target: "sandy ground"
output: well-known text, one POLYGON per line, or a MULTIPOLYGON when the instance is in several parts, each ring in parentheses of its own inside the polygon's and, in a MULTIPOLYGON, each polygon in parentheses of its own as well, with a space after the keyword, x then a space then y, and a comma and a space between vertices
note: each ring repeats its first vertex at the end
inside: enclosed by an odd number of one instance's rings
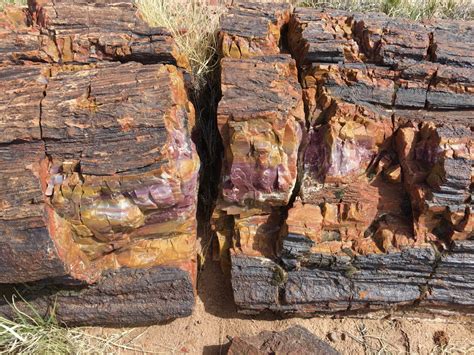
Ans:
MULTIPOLYGON (((297 324, 305 327, 317 336, 325 340, 343 354, 474 354, 474 319, 462 319, 454 317, 444 318, 422 318, 415 314, 393 315, 386 313, 379 313, 372 315, 372 319, 353 317, 338 318, 327 316, 308 319, 296 318, 285 319, 267 315, 255 317, 239 315, 234 306, 229 282, 222 274, 217 263, 209 262, 201 274, 199 282, 199 290, 194 313, 189 318, 178 319, 165 324, 130 330, 126 343, 147 353, 155 353, 174 354, 178 353, 199 354, 224 354, 231 338, 237 336, 258 334, 261 330, 271 330, 280 331, 297 324), (443 352, 439 351, 434 339, 441 338, 449 341, 443 352)), ((121 329, 107 329, 97 328, 92 331, 98 335, 108 336, 125 331, 121 329)), ((138 353, 118 349, 116 353, 138 353)))

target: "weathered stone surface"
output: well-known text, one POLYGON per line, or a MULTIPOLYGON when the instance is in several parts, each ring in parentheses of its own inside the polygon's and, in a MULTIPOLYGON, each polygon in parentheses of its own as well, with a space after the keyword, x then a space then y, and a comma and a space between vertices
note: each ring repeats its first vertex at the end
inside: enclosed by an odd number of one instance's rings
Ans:
POLYGON ((323 63, 354 62, 360 61, 358 44, 353 39, 349 39, 352 35, 352 19, 346 12, 338 11, 323 11, 319 9, 311 8, 296 8, 290 21, 288 35, 288 46, 292 54, 296 59, 300 67, 316 62, 323 63))
POLYGON ((472 21, 440 20, 436 20, 430 28, 432 35, 432 45, 430 48, 431 59, 439 63, 462 67, 472 67, 474 64, 474 55, 472 50, 474 34, 474 30, 472 25, 472 21))
POLYGON ((454 241, 450 253, 442 254, 438 261, 435 272, 426 289, 421 305, 431 308, 437 309, 449 307, 454 307, 460 312, 472 311, 473 290, 474 282, 472 270, 474 266, 473 258, 474 252, 474 240, 466 240, 464 241, 454 241))
POLYGON ((288 55, 241 60, 227 59, 222 60, 222 77, 221 81, 223 97, 218 108, 218 124, 225 149, 222 198, 225 202, 248 207, 266 203, 271 206, 279 206, 287 204, 296 182, 298 149, 302 138, 302 126, 304 122, 303 104, 298 83, 295 63, 288 55))
POLYGON ((233 244, 245 253, 270 256, 275 255, 274 241, 278 238, 281 215, 279 208, 286 205, 290 199, 297 180, 298 149, 303 138, 304 120, 303 104, 295 63, 287 54, 241 60, 228 58, 222 60, 222 76, 221 81, 223 97, 219 105, 217 121, 224 147, 224 157, 222 170, 221 190, 214 218, 214 223, 222 250, 233 244))
POLYGON ((374 16, 365 14, 357 14, 352 17, 353 38, 359 43, 359 47, 364 56, 364 61, 373 62, 382 65, 392 66, 402 62, 407 63, 419 62, 428 58, 428 53, 430 45, 430 28, 421 23, 405 19, 395 18, 391 18, 384 14, 378 14, 374 16))
POLYGON ((310 125, 308 142, 302 151, 303 169, 301 186, 296 204, 290 208, 286 224, 288 233, 306 236, 315 243, 313 252, 337 253, 346 249, 362 254, 386 252, 413 244, 409 197, 402 183, 402 173, 394 147, 392 113, 387 109, 392 102, 396 84, 389 79, 394 77, 393 71, 382 68, 368 68, 363 65, 324 65, 313 65, 304 79, 310 125))
MULTIPOLYGON (((53 68, 52 76, 47 78, 34 71, 43 82, 34 81, 33 87, 12 92, 12 103, 18 102, 18 113, 11 103, 5 105, 1 121, 7 129, 3 139, 15 140, 38 139, 41 131, 41 139, 35 143, 17 143, 3 147, 4 156, 2 160, 11 176, 5 183, 2 201, 6 208, 1 215, 5 219, 20 219, 23 211, 28 218, 32 201, 42 205, 51 237, 71 276, 91 281, 97 279, 100 270, 124 266, 133 267, 186 263, 194 259, 195 245, 197 178, 199 161, 189 134, 194 120, 194 111, 187 98, 182 77, 175 67, 162 65, 122 64, 117 63, 86 67, 53 68), (157 90, 158 83, 169 90, 157 90), (15 194, 11 194, 11 187, 17 187, 15 194)), ((17 281, 15 274, 9 273, 2 278, 3 283, 17 281)), ((8 84, 21 87, 23 81, 18 74, 8 84)), ((8 246, 11 242, 5 234, 3 242, 8 246)), ((21 279, 28 282, 36 279, 21 279)))
POLYGON ((160 62, 164 63, 186 65, 185 61, 178 53, 171 36, 164 28, 151 28, 140 18, 133 0, 119 1, 90 1, 84 0, 78 1, 64 0, 60 1, 40 0, 32 0, 29 5, 34 23, 40 30, 42 34, 40 38, 41 50, 47 57, 49 61, 65 63, 66 62, 93 62, 104 60, 136 61, 154 63, 160 62))
POLYGON ((288 44, 291 52, 296 58, 300 66, 312 63, 336 63, 367 62, 385 66, 409 65, 423 61, 428 61, 460 67, 473 67, 473 56, 471 51, 473 34, 472 21, 440 20, 422 23, 399 18, 393 18, 381 13, 362 14, 333 10, 324 10, 312 8, 296 8, 289 24, 288 44))
POLYGON ((23 286, 15 286, 15 290, 7 286, 2 287, 1 291, 6 296, 0 302, 0 314, 14 316, 12 308, 6 301, 10 301, 13 294, 20 293, 29 306, 16 297, 16 306, 27 313, 32 305, 39 314, 47 316, 50 309, 54 307, 57 320, 69 326, 90 325, 110 326, 147 325, 154 324, 176 318, 190 315, 194 305, 194 293, 193 282, 188 273, 178 268, 156 266, 151 268, 141 269, 124 268, 111 272, 106 272, 99 283, 89 286, 74 284, 67 286, 55 285, 58 281, 64 284, 63 280, 51 280, 23 286))
POLYGON ((420 305, 432 308, 444 308, 461 309, 466 313, 472 313, 474 309, 472 298, 472 279, 467 272, 472 266, 472 241, 457 242, 457 247, 439 259, 438 252, 430 246, 410 247, 398 252, 383 254, 356 255, 352 253, 318 253, 309 251, 311 243, 303 237, 289 236, 283 244, 284 265, 280 265, 267 258, 245 256, 241 254, 232 254, 232 279, 235 301, 244 313, 256 313, 266 310, 298 315, 344 311, 367 311, 396 306, 415 306, 420 305))
POLYGON ((132 2, 114 2, 30 1, 29 11, 9 8, 0 16, 0 71, 2 95, 0 103, 0 284, 34 283, 42 287, 41 295, 33 295, 31 301, 45 311, 54 298, 60 303, 59 319, 69 324, 110 324, 129 325, 155 322, 189 314, 192 310, 196 277, 196 214, 199 162, 191 134, 195 121, 194 108, 188 98, 182 71, 170 62, 178 65, 171 36, 159 29, 149 29, 142 23, 132 2), (103 310, 104 296, 110 307, 103 310))
POLYGON ((473 117, 472 112, 464 112, 470 121, 469 125, 456 124, 448 121, 440 122, 427 117, 421 121, 419 117, 413 117, 409 120, 398 112, 395 116, 401 127, 397 130, 396 142, 399 159, 404 172, 404 183, 410 194, 416 233, 428 240, 442 240, 448 242, 454 239, 462 240, 474 238, 473 227, 473 218, 472 191, 474 151, 473 146, 473 117))
POLYGON ((298 326, 294 326, 282 332, 276 332, 264 331, 255 336, 250 337, 234 337, 227 354, 256 354, 260 355, 269 354, 304 354, 335 355, 339 353, 328 344, 316 337, 305 328, 298 326))
MULTIPOLYGON (((71 265, 75 265, 79 276, 85 267, 77 253, 77 247, 73 247, 67 255, 62 254, 63 250, 58 247, 57 242, 65 241, 65 248, 68 244, 69 236, 66 234, 51 238, 48 227, 55 224, 53 216, 49 214, 45 204, 42 183, 44 177, 45 145, 41 138, 41 103, 44 97, 49 69, 41 64, 30 66, 1 66, 0 71, 4 95, 0 99, 0 168, 1 173, 0 186, 0 253, 2 262, 0 264, 0 283, 28 282, 48 277, 56 277, 76 273, 70 270, 71 265)), ((92 278, 98 277, 96 272, 92 278)))
POLYGON ((237 242, 241 236, 237 219, 227 225, 226 234, 233 236, 234 243, 226 243, 231 249, 231 270, 234 299, 242 311, 252 313, 267 310, 293 314, 309 314, 321 312, 364 311, 387 307, 420 305, 435 309, 450 308, 472 312, 472 282, 462 269, 469 270, 472 257, 470 247, 473 231, 472 203, 473 157, 472 72, 464 48, 470 29, 459 24, 458 45, 442 43, 442 34, 438 34, 440 46, 436 46, 436 33, 443 22, 421 24, 380 15, 356 14, 297 8, 289 23, 288 48, 297 61, 305 106, 306 121, 299 150, 298 180, 288 204, 279 209, 272 208, 281 224, 280 231, 270 228, 261 211, 270 206, 263 204, 259 210, 246 210, 245 229, 260 231, 260 237, 253 239, 253 247, 241 248, 237 242), (262 240, 275 244, 273 248, 264 246, 262 240), (263 253, 258 250, 273 250, 277 253, 263 253))
POLYGON ((7 6, 0 13, 0 63, 5 61, 16 62, 23 60, 29 60, 40 61, 45 60, 41 56, 39 37, 39 31, 31 26, 31 17, 27 10, 12 6, 7 6))
POLYGON ((9 7, 0 15, 0 61, 9 61, 18 62, 26 60, 60 63, 94 63, 105 60, 122 61, 136 61, 144 63, 163 63, 177 65, 181 67, 189 67, 186 58, 179 53, 170 33, 163 28, 152 28, 141 19, 134 1, 80 1, 64 0, 60 1, 42 0, 30 0, 28 10, 9 7))
POLYGON ((222 20, 219 37, 220 51, 222 56, 234 58, 249 58, 254 56, 258 56, 276 54, 280 53, 281 39, 281 33, 282 29, 289 21, 292 7, 288 4, 277 3, 269 4, 254 2, 236 2, 236 5, 229 10, 222 20))
MULTIPOLYGON (((471 46, 472 23, 438 21, 419 23, 375 15, 297 8, 292 15, 290 6, 237 3, 223 19, 220 41, 222 97, 215 120, 224 146, 220 190, 213 218, 218 258, 231 272, 235 301, 243 312, 275 311, 292 314, 357 311, 419 305, 436 310, 444 307, 474 313, 472 269, 473 251, 473 136, 474 88, 471 46)), ((180 66, 186 67, 168 32, 144 25, 132 1, 31 0, 27 11, 9 8, 0 15, 0 179, 0 284, 31 282, 42 291, 29 296, 34 305, 45 311, 53 299, 60 299, 59 319, 71 324, 144 324, 190 313, 196 276, 196 213, 199 161, 190 135, 194 125, 194 109, 188 98, 180 66)))
POLYGON ((195 215, 199 162, 189 133, 194 120, 194 111, 187 98, 181 76, 174 66, 130 64, 123 65, 113 64, 101 68, 59 73, 51 79, 42 106, 42 129, 49 158, 49 179, 46 193, 59 216, 70 224, 77 243, 94 260, 106 254, 107 263, 129 267, 145 266, 166 262, 180 262, 194 258, 195 215), (157 91, 156 82, 169 89, 157 91))
POLYGON ((0 71, 1 83, 3 91, 0 97, 0 144, 4 144, 16 141, 38 141, 41 137, 40 121, 41 101, 42 101, 50 73, 49 67, 42 65, 16 66, 0 65, 0 71))

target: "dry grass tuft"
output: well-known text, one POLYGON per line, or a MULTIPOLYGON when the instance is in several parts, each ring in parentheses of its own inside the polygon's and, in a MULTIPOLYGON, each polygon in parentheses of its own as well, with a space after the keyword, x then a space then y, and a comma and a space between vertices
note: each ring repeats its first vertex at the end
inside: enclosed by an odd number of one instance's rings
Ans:
POLYGON ((27 0, 0 0, 0 12, 4 7, 6 5, 13 5, 22 6, 26 6, 27 2, 27 0))
POLYGON ((391 16, 398 17, 404 17, 416 20, 435 18, 445 18, 466 20, 469 19, 474 19, 474 2, 471 0, 304 0, 299 3, 300 6, 321 7, 326 7, 344 10, 363 12, 376 11, 383 12, 391 16))
POLYGON ((213 70, 216 63, 215 58, 217 43, 217 32, 219 28, 220 17, 225 11, 225 6, 209 6, 205 1, 193 0, 180 1, 174 0, 137 0, 137 5, 140 10, 143 17, 151 26, 163 27, 169 30, 174 37, 178 48, 181 54, 185 55, 189 59, 194 81, 194 86, 198 88, 204 85, 206 76, 213 70))

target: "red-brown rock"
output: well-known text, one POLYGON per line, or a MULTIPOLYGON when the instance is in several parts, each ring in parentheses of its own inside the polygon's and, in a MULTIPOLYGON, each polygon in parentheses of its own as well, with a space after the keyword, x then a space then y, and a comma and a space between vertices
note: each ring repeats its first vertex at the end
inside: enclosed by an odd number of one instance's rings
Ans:
MULTIPOLYGON (((192 311, 196 276, 196 218, 199 160, 191 135, 195 122, 194 108, 188 97, 182 70, 177 67, 172 37, 161 30, 148 28, 140 19, 132 2, 78 2, 68 1, 44 2, 30 1, 29 11, 10 8, 0 17, 0 38, 7 39, 0 44, 0 84, 3 94, 0 98, 0 281, 8 290, 21 282, 43 287, 45 291, 33 297, 24 289, 25 295, 43 311, 57 298, 60 319, 70 324, 144 324, 186 315, 192 311), (101 309, 99 298, 105 293, 109 296, 110 311, 101 309), (88 313, 82 308, 85 304, 91 306, 88 313), (21 41, 22 35, 32 42, 21 41), (143 62, 119 63, 131 60, 143 62), (123 310, 127 314, 117 319, 123 310)), ((0 311, 9 313, 5 304, 0 311)))
POLYGON ((232 343, 227 354, 252 354, 259 355, 282 354, 327 355, 335 355, 340 353, 326 343, 315 336, 305 328, 299 326, 295 326, 281 332, 274 332, 264 331, 257 335, 252 337, 236 337, 232 339, 232 343))
POLYGON ((432 308, 451 308, 471 313, 474 308, 471 298, 474 282, 466 272, 473 264, 471 242, 473 236, 472 197, 473 83, 466 46, 469 27, 455 22, 450 26, 443 22, 421 24, 407 20, 393 19, 381 14, 350 14, 340 11, 326 11, 315 9, 296 9, 289 23, 287 48, 297 60, 305 107, 305 122, 299 153, 298 180, 288 205, 276 211, 282 229, 270 228, 275 222, 263 217, 261 211, 247 210, 244 225, 247 230, 256 230, 252 250, 247 242, 239 244, 241 221, 227 224, 227 235, 233 235, 234 243, 226 244, 231 248, 231 270, 234 298, 243 313, 252 313, 267 310, 293 314, 379 309, 390 306, 411 306, 419 304, 432 308), (262 240, 275 244, 266 248, 262 240), (448 28, 458 28, 458 32, 448 32, 448 28), (449 44, 442 39, 452 38, 449 44))

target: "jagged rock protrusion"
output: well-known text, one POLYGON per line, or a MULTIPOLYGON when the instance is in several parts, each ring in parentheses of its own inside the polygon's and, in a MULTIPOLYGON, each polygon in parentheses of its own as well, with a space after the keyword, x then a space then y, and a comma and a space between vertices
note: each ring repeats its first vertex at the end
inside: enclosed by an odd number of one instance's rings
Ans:
POLYGON ((280 207, 275 220, 257 218, 258 212, 248 210, 246 229, 260 231, 273 230, 272 238, 261 237, 253 246, 238 243, 242 234, 235 223, 223 224, 234 243, 226 243, 231 249, 231 272, 235 299, 242 312, 276 311, 286 313, 308 314, 322 312, 352 311, 418 305, 459 309, 472 313, 472 283, 462 270, 470 267, 470 239, 474 238, 472 218, 473 115, 472 68, 464 48, 469 41, 470 25, 454 22, 451 27, 446 22, 423 23, 391 18, 382 14, 352 14, 342 11, 296 8, 289 22, 286 46, 297 61, 306 117, 299 151, 298 178, 289 203, 280 207), (458 28, 458 33, 450 33, 449 45, 441 39, 448 38, 446 28, 458 28), (257 250, 274 250, 273 254, 260 254, 257 250), (446 275, 447 267, 453 272, 453 279, 446 275), (281 229, 271 228, 277 219, 281 229), (446 300, 449 293, 453 295, 451 301, 446 300), (464 281, 465 287, 457 288, 464 281))

